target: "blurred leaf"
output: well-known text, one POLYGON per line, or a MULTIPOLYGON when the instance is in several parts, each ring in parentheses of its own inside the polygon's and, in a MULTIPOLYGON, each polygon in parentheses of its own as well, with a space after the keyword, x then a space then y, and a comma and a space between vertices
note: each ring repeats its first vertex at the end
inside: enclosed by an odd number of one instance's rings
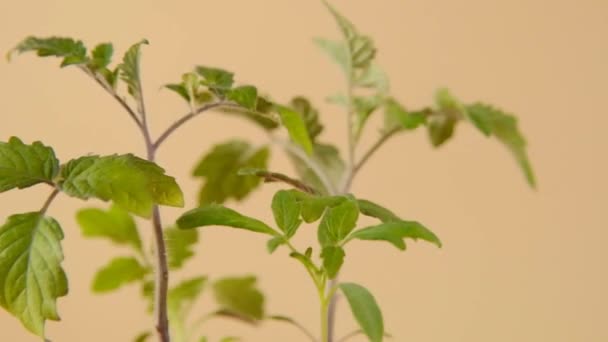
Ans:
POLYGON ((406 221, 400 220, 398 221, 391 221, 377 225, 361 229, 354 232, 349 236, 349 239, 372 240, 381 240, 386 241, 392 244, 400 250, 405 250, 406 246, 404 240, 406 237, 415 240, 421 239, 432 243, 440 247, 442 246, 441 242, 437 236, 431 231, 420 223, 413 221, 406 221))
POLYGON ((164 230, 167 248, 168 264, 171 269, 178 269, 182 267, 184 263, 194 255, 194 251, 192 250, 198 241, 198 231, 194 230, 183 230, 175 228, 169 228, 164 230))
POLYGON ((134 340, 134 342, 146 342, 152 335, 152 333, 148 331, 145 331, 136 336, 136 337, 134 340))
POLYGON ((318 228, 318 239, 322 247, 336 245, 349 235, 351 231, 355 228, 357 222, 359 211, 356 201, 348 199, 334 207, 326 209, 318 228))
POLYGON ((388 76, 376 63, 371 63, 368 67, 364 69, 357 80, 355 80, 355 85, 361 87, 374 89, 379 94, 388 94, 390 87, 388 76))
POLYGON ((142 266, 135 258, 129 257, 119 257, 113 259, 111 262, 96 273, 92 289, 95 292, 101 293, 113 291, 126 284, 134 282, 143 278, 149 271, 149 270, 142 266))
POLYGON ((292 191, 281 190, 276 192, 272 201, 272 209, 276 224, 284 233, 287 238, 289 238, 293 236, 302 222, 300 219, 300 205, 292 191))
POLYGON ((230 90, 227 94, 227 98, 250 110, 255 110, 257 105, 257 90, 255 86, 241 86, 230 90))
POLYGON ((485 104, 477 103, 466 107, 467 112, 470 119, 479 130, 487 136, 494 136, 505 145, 506 145, 515 157, 521 168, 531 188, 535 186, 535 177, 529 160, 526 151, 526 141, 518 129, 517 120, 514 116, 507 114, 500 110, 485 104))
POLYGON ((142 244, 134 220, 128 212, 114 204, 106 211, 94 208, 88 208, 79 210, 76 216, 77 221, 81 228, 82 233, 86 237, 102 237, 107 238, 115 243, 131 245, 137 252, 142 252, 142 244))
POLYGON ((172 339, 177 342, 187 341, 187 331, 185 325, 186 322, 191 309, 204 287, 207 281, 207 277, 197 277, 191 279, 185 280, 169 290, 168 295, 168 302, 167 311, 169 320, 171 323, 170 327, 172 339))
POLYGON ((277 248, 286 243, 285 238, 282 236, 277 236, 272 238, 267 241, 267 249, 270 254, 274 253, 275 252, 277 248))
POLYGON ((42 38, 30 36, 25 39, 17 45, 14 49, 10 51, 7 57, 10 60, 12 53, 21 53, 33 51, 40 57, 46 57, 50 56, 59 57, 64 57, 61 66, 63 67, 68 65, 85 63, 87 61, 86 52, 86 48, 81 41, 77 41, 71 38, 55 37, 42 38))
POLYGON ((424 124, 425 124, 428 113, 424 111, 411 112, 407 110, 393 98, 390 98, 386 100, 384 107, 385 111, 385 131, 389 131, 395 127, 401 129, 410 130, 415 129, 424 124))
POLYGON ((15 188, 22 189, 40 183, 52 183, 59 170, 59 162, 55 156, 53 149, 44 145, 40 142, 35 142, 30 145, 26 145, 18 137, 11 137, 8 142, 0 142, 0 193, 15 188))
POLYGON ((199 197, 199 204, 202 205, 213 203, 222 203, 231 198, 238 200, 243 199, 261 183, 260 178, 255 176, 244 176, 238 175, 238 170, 245 168, 266 168, 269 154, 269 149, 266 147, 255 149, 247 142, 239 140, 234 140, 214 146, 208 154, 206 154, 196 167, 193 173, 194 176, 206 178, 205 183, 200 192, 199 197))
POLYGON ((320 123, 318 110, 313 107, 309 100, 304 97, 299 96, 293 98, 290 102, 290 107, 295 111, 301 114, 304 121, 311 140, 314 142, 316 138, 323 130, 323 125, 320 123))
POLYGON ((129 48, 123 57, 123 61, 118 67, 121 79, 127 84, 128 91, 139 104, 142 100, 142 93, 140 71, 140 51, 141 45, 148 44, 150 43, 144 39, 129 48))
POLYGON ((277 110, 281 118, 281 121, 288 131, 289 135, 294 142, 302 147, 302 148, 307 154, 311 155, 313 150, 312 142, 302 115, 287 107, 281 106, 277 106, 277 110))
POLYGON ((371 342, 382 342, 384 333, 384 327, 382 314, 376 301, 370 292, 360 285, 352 283, 343 283, 339 286, 348 301, 354 316, 362 330, 367 335, 371 342))
POLYGON ((25 328, 39 336, 45 338, 45 320, 60 320, 57 310, 56 303, 57 298, 64 296, 68 293, 67 277, 61 266, 63 255, 60 242, 64 236, 60 226, 55 220, 49 217, 45 217, 39 211, 9 216, 7 221, 0 229, 0 305, 21 321, 25 328))
POLYGON ((97 45, 91 53, 92 57, 88 64, 89 68, 93 70, 99 70, 107 67, 111 62, 114 50, 113 49, 113 45, 110 43, 104 43, 97 45))
POLYGON ((321 257, 323 260, 323 266, 327 273, 329 279, 334 279, 337 275, 344 261, 345 253, 342 247, 336 246, 327 246, 322 249, 321 257))
POLYGON ((264 295, 257 289, 256 285, 257 279, 253 276, 245 277, 233 277, 220 279, 213 284, 213 289, 216 300, 223 309, 235 315, 254 321, 263 319, 264 315, 264 295))
POLYGON ((344 42, 335 41, 319 38, 315 38, 314 41, 318 47, 324 51, 340 66, 341 66, 345 74, 348 75, 350 71, 350 60, 348 47, 344 42))
POLYGON ((184 229, 218 225, 219 226, 226 226, 236 228, 277 236, 280 234, 263 222, 253 218, 245 216, 233 210, 218 204, 211 204, 206 206, 197 208, 183 214, 177 221, 179 228, 184 229))
POLYGON ((209 90, 221 98, 225 96, 226 92, 231 89, 234 82, 234 74, 228 71, 222 69, 202 66, 197 66, 196 71, 199 75, 203 77, 201 83, 209 88, 209 90))
POLYGON ((174 178, 167 176, 162 168, 153 163, 129 154, 125 155, 95 156, 87 156, 72 160, 62 167, 61 174, 62 179, 59 185, 62 191, 71 196, 83 199, 94 197, 106 201, 111 200, 119 206, 137 215, 150 218, 154 204, 178 207, 183 206, 183 195, 174 178))
POLYGON ((241 107, 237 108, 233 107, 222 107, 217 109, 228 114, 233 114, 241 116, 253 122, 266 130, 272 130, 278 128, 280 125, 280 121, 278 115, 274 111, 274 104, 267 99, 261 96, 258 96, 256 106, 254 110, 245 109, 241 107))
MULTIPOLYGON (((335 187, 340 181, 345 169, 345 164, 341 157, 337 148, 332 145, 317 143, 313 145, 313 153, 310 158, 327 174, 331 183, 335 187)), ((327 194, 329 191, 313 170, 311 170, 305 162, 297 156, 288 152, 288 154, 293 164, 298 175, 299 175, 303 182, 327 194)))

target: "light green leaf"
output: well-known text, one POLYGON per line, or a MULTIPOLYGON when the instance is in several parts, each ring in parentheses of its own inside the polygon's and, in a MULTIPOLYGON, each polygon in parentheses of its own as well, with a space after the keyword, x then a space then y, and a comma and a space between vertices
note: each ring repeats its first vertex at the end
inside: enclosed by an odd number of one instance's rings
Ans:
POLYGON ((300 204, 297 200, 296 197, 292 191, 280 190, 273 196, 272 203, 272 209, 274 217, 278 227, 284 232, 286 237, 289 238, 293 236, 302 222, 300 219, 300 204))
POLYGON ((213 92, 218 96, 223 97, 226 91, 230 89, 234 82, 234 74, 228 71, 222 69, 202 66, 196 66, 196 72, 205 79, 201 83, 209 88, 213 92))
POLYGON ((241 339, 237 337, 225 337, 221 339, 220 342, 237 342, 241 341, 241 339))
POLYGON ((287 107, 281 106, 277 106, 277 110, 281 118, 281 122, 286 128, 291 138, 294 142, 302 147, 308 154, 312 154, 313 149, 312 142, 302 115, 287 107))
POLYGON ((280 234, 263 222, 253 218, 245 216, 233 210, 218 204, 212 204, 194 209, 182 215, 177 221, 178 227, 182 229, 187 229, 214 225, 225 226, 267 234, 274 236, 278 236, 280 234))
POLYGON ((394 127, 407 130, 415 129, 424 124, 425 124, 428 113, 424 111, 411 112, 406 110, 404 107, 393 98, 390 98, 386 100, 384 107, 385 111, 385 130, 390 130, 394 127))
POLYGON ((213 291, 217 302, 222 309, 234 315, 242 317, 245 319, 255 321, 263 319, 264 315, 264 295, 257 289, 256 285, 257 279, 253 276, 247 276, 245 277, 233 277, 220 279, 213 284, 213 291))
POLYGON ((162 168, 153 163, 130 154, 124 155, 96 156, 87 156, 72 160, 62 167, 61 179, 59 186, 66 194, 77 198, 86 199, 93 197, 106 201, 111 200, 121 207, 137 215, 150 218, 154 204, 178 207, 183 207, 183 195, 174 178, 167 176, 162 168))
POLYGON ((308 223, 311 223, 318 220, 323 214, 327 208, 331 208, 336 206, 348 199, 344 196, 307 196, 301 200, 302 204, 301 214, 304 221, 308 223))
POLYGON ((191 98, 188 89, 186 89, 186 86, 182 83, 171 83, 173 84, 168 84, 164 85, 164 87, 176 93, 182 97, 185 101, 190 102, 191 98))
POLYGON ((180 283, 168 291, 168 305, 167 309, 169 321, 172 322, 170 326, 172 339, 177 342, 182 341, 187 341, 187 331, 185 325, 189 314, 194 303, 197 299, 202 291, 207 281, 207 277, 198 277, 186 280, 180 283))
POLYGON ((363 130, 364 125, 370 117, 373 112, 381 105, 383 101, 383 97, 378 95, 368 96, 367 97, 359 96, 353 97, 353 106, 355 114, 355 119, 353 123, 353 131, 356 139, 358 140, 363 130))
POLYGON ((142 244, 134 220, 128 212, 114 204, 108 211, 94 208, 88 208, 79 210, 76 216, 77 221, 81 228, 82 233, 86 237, 100 237, 107 238, 115 243, 131 245, 138 252, 142 252, 142 244))
POLYGON ((373 89, 379 94, 386 95, 389 91, 390 87, 390 83, 387 74, 375 63, 371 63, 369 67, 365 68, 359 76, 359 78, 355 80, 355 85, 360 87, 373 89))
POLYGON ((94 70, 98 70, 106 68, 110 64, 114 51, 112 43, 103 43, 98 45, 97 45, 91 53, 92 57, 88 65, 90 69, 94 70))
POLYGON ((124 55, 122 63, 118 67, 121 79, 127 84, 129 94, 140 103, 142 99, 142 93, 140 69, 140 54, 141 45, 146 45, 150 43, 144 39, 139 42, 131 46, 124 55))
POLYGON ((277 248, 286 243, 285 238, 282 236, 277 236, 272 238, 267 241, 267 249, 270 254, 274 253, 275 252, 277 248))
POLYGON ((515 157, 521 168, 530 186, 534 187, 536 183, 534 174, 526 152, 526 142, 523 136, 518 129, 517 120, 514 116, 510 115, 488 105, 480 103, 470 105, 465 107, 469 118, 479 130, 487 136, 494 136, 505 145, 506 145, 515 157))
POLYGON ((168 264, 171 269, 178 269, 182 267, 184 263, 194 255, 194 251, 192 249, 198 241, 198 231, 194 230, 183 230, 175 228, 169 228, 164 230, 164 233, 166 241, 168 258, 168 264))
POLYGON ((335 245, 342 241, 355 228, 359 212, 357 202, 351 199, 348 199, 332 208, 328 208, 325 212, 318 228, 318 238, 321 245, 325 247, 326 246, 335 245))
POLYGON ((63 233, 58 223, 53 219, 38 212, 32 212, 23 214, 12 215, 0 229, 0 305, 19 319, 28 330, 44 338, 45 323, 46 319, 59 320, 56 304, 57 297, 65 296, 68 292, 68 285, 66 275, 61 266, 63 255, 60 242, 63 238, 63 233))
POLYGON ((86 52, 86 48, 81 41, 77 41, 71 38, 55 37, 42 38, 30 36, 25 39, 17 45, 14 49, 10 51, 7 57, 10 60, 12 53, 21 53, 33 51, 37 53, 38 56, 43 57, 53 56, 56 57, 64 57, 61 66, 63 67, 68 65, 85 63, 87 61, 86 52))
POLYGON ((440 247, 442 246, 441 242, 435 234, 423 225, 415 221, 406 221, 400 220, 398 221, 391 221, 377 225, 361 229, 354 232, 349 236, 348 240, 354 239, 367 240, 381 240, 386 241, 392 244, 400 250, 405 250, 406 246, 404 240, 406 237, 415 240, 421 239, 432 243, 440 247))
POLYGON ((18 137, 11 137, 8 142, 0 142, 0 193, 15 188, 22 189, 40 183, 52 183, 59 170, 59 162, 56 158, 53 150, 39 142, 35 142, 30 145, 26 145, 18 137))
POLYGON ((96 273, 92 288, 93 292, 103 293, 116 290, 122 286, 136 281, 142 279, 150 271, 141 265, 135 258, 129 257, 119 257, 114 259, 107 265, 96 273))
POLYGON ((348 46, 342 42, 334 41, 321 38, 315 38, 314 41, 316 45, 329 55, 330 58, 340 66, 341 66, 345 74, 348 75, 350 71, 350 65, 351 65, 348 46))
POLYGON ((399 221, 401 220, 399 217, 389 210, 371 201, 363 199, 358 199, 357 201, 360 212, 364 215, 377 218, 383 222, 399 221))
POLYGON ((313 107, 309 100, 304 97, 299 96, 293 98, 290 102, 290 107, 295 111, 301 114, 304 121, 311 140, 314 142, 316 138, 323 130, 323 125, 320 123, 318 110, 313 107))
POLYGON ((247 85, 245 86, 240 86, 230 90, 227 94, 227 98, 250 110, 255 110, 257 105, 257 91, 256 87, 247 85))
MULTIPOLYGON (((337 148, 333 145, 317 143, 313 145, 313 153, 310 159, 312 159, 328 177, 328 181, 333 185, 334 189, 340 181, 345 169, 345 164, 337 148)), ((318 190, 323 192, 323 194, 328 194, 329 191, 317 175, 304 161, 297 156, 287 151, 290 158, 295 167, 297 173, 305 184, 307 184, 318 190)))
POLYGON ((384 333, 384 326, 382 314, 376 301, 370 292, 360 285, 352 283, 343 283, 339 286, 348 301, 352 312, 359 325, 365 334, 367 335, 371 342, 382 342, 384 333))
POLYGON ((215 146, 206 154, 196 167, 192 175, 198 177, 203 177, 206 181, 199 194, 199 204, 202 205, 213 203, 222 203, 231 198, 241 200, 262 183, 260 178, 255 176, 244 176, 238 175, 238 170, 245 168, 266 168, 270 150, 266 147, 255 149, 249 143, 239 140, 232 140, 215 146))
POLYGON ((345 253, 342 247, 336 246, 327 246, 322 249, 321 256, 323 260, 323 266, 327 273, 329 279, 334 279, 337 275, 344 261, 345 253))

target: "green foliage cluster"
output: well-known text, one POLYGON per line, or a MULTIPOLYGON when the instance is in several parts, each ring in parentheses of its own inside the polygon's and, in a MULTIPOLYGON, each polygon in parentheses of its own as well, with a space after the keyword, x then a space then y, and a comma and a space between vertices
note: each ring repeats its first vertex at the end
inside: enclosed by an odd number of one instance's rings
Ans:
MULTIPOLYGON (((68 279, 61 264, 63 232, 58 222, 46 213, 56 196, 62 194, 84 200, 92 198, 112 203, 109 209, 85 208, 76 213, 84 237, 105 239, 129 251, 112 259, 96 273, 92 286, 94 292, 107 293, 128 285, 138 285, 150 312, 156 312, 158 337, 164 342, 208 341, 199 330, 204 322, 214 317, 234 318, 254 325, 268 319, 292 324, 313 341, 334 342, 331 307, 338 292, 345 297, 361 329, 344 337, 342 341, 361 332, 372 342, 381 342, 387 336, 380 308, 371 291, 359 284, 341 281, 340 271, 349 256, 347 248, 354 241, 383 241, 404 252, 408 241, 423 241, 442 247, 440 239, 425 225, 409 218, 405 218, 378 204, 350 193, 351 184, 359 171, 385 142, 399 133, 425 128, 432 146, 441 147, 451 139, 458 124, 470 123, 485 136, 497 138, 513 154, 530 185, 535 187, 535 179, 526 152, 526 144, 515 117, 493 106, 478 102, 468 103, 461 101, 444 88, 437 91, 434 105, 411 110, 391 94, 388 77, 375 62, 377 50, 372 39, 358 30, 348 19, 326 3, 342 34, 342 40, 315 39, 316 44, 343 70, 347 85, 345 90, 329 97, 328 101, 344 108, 347 120, 348 150, 344 157, 335 145, 321 140, 324 129, 320 113, 308 99, 298 95, 284 105, 262 95, 254 85, 236 84, 234 74, 224 69, 200 65, 183 74, 180 81, 164 86, 185 101, 189 111, 154 140, 149 134, 140 69, 141 47, 149 42, 144 39, 130 47, 116 66, 112 67, 113 45, 108 43, 97 44, 89 54, 83 42, 69 38, 25 38, 10 54, 32 52, 42 57, 61 57, 61 66, 79 68, 118 101, 142 133, 147 149, 147 159, 133 155, 81 156, 60 164, 53 149, 39 142, 27 144, 15 137, 0 143, 0 192, 43 184, 51 187, 51 194, 39 210, 11 215, 0 228, 0 305, 22 322, 25 328, 45 339, 45 321, 59 319, 56 300, 68 293, 68 279), (269 315, 255 276, 247 275, 214 279, 201 275, 168 284, 164 273, 182 269, 195 254, 199 240, 197 227, 222 226, 266 235, 269 254, 281 249, 302 266, 316 287, 320 301, 320 339, 292 318, 282 315, 269 315), (191 174, 202 181, 197 206, 185 213, 173 224, 162 227, 158 206, 184 207, 183 194, 176 181, 154 162, 155 153, 162 143, 180 127, 201 113, 214 109, 224 114, 240 116, 268 133, 269 141, 259 146, 237 138, 215 145, 201 157, 191 174), (241 201, 265 182, 281 182, 289 187, 275 193, 269 206, 275 221, 271 223, 237 212, 224 204, 231 200, 241 201), (376 142, 359 156, 360 138, 373 114, 385 117, 376 142), (285 152, 293 164, 295 175, 268 170, 272 144, 285 152), (193 319, 191 311, 207 287, 212 294, 217 306, 199 319, 193 319), (155 229, 155 244, 151 251, 140 234, 134 216, 151 220, 155 229), (302 249, 295 246, 297 234, 303 226, 315 226, 318 241, 302 249), (362 215, 377 220, 373 225, 360 225, 362 215), (124 87, 129 98, 121 95, 124 87)), ((145 341, 157 333, 149 330, 138 335, 134 341, 145 341)), ((222 342, 236 341, 237 337, 225 337, 222 342)))

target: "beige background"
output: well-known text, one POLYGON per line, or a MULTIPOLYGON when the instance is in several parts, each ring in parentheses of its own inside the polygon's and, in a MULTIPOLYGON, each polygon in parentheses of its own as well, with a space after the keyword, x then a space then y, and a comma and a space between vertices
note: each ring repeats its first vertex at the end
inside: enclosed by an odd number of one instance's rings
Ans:
MULTIPOLYGON (((378 59, 391 76, 394 95, 412 107, 428 104, 436 87, 447 86, 467 102, 479 99, 500 105, 519 115, 539 181, 539 192, 530 191, 508 153, 498 143, 486 140, 470 127, 459 126, 456 138, 442 150, 432 151, 422 131, 394 138, 361 175, 353 189, 359 196, 375 199, 405 216, 425 223, 438 233, 446 245, 442 250, 413 242, 406 254, 380 244, 353 243, 342 278, 359 282, 373 290, 384 311, 387 329, 395 335, 395 341, 511 342, 516 341, 591 342, 608 341, 608 298, 607 241, 608 166, 607 153, 608 5, 606 0, 514 0, 334 1, 365 32, 374 36, 380 51, 378 59)), ((217 65, 235 71, 240 82, 255 84, 281 101, 295 94, 307 94, 324 110, 325 138, 344 146, 343 113, 323 103, 324 96, 342 88, 341 74, 311 42, 313 36, 339 37, 333 22, 318 1, 122 1, 1 1, 0 6, 0 50, 6 51, 26 35, 73 35, 90 44, 112 40, 120 55, 128 45, 144 37, 151 41, 143 56, 144 81, 155 133, 187 110, 175 95, 156 89, 196 64, 217 65)), ((75 69, 59 70, 57 60, 39 60, 26 55, 10 64, 0 63, 1 140, 15 134, 27 141, 39 139, 53 146, 62 160, 88 153, 143 152, 139 135, 117 104, 75 69)), ((88 292, 94 271, 111 257, 126 253, 103 242, 82 239, 72 215, 83 203, 62 196, 50 210, 62 223, 66 233, 64 246, 71 290, 69 297, 59 300, 63 322, 48 324, 48 335, 55 341, 126 341, 152 323, 134 286, 105 297, 88 292)), ((204 272, 213 276, 252 273, 260 275, 260 284, 269 296, 268 312, 293 315, 317 332, 317 298, 304 272, 282 252, 270 256, 265 253, 264 240, 256 235, 218 229, 205 230, 197 259, 173 279, 204 272)), ((194 161, 212 144, 233 136, 244 136, 262 144, 265 138, 258 129, 238 120, 212 114, 194 121, 160 151, 159 162, 178 178, 193 206, 197 184, 188 176, 194 161)), ((214 321, 205 330, 214 339, 224 334, 244 336, 246 341, 305 341, 293 328, 272 322, 255 329, 231 322, 214 321)), ((0 216, 40 208, 48 189, 34 188, 0 196, 0 216)), ((0 341, 37 342, 14 318, 0 311, 0 341)), ((269 220, 268 202, 276 186, 268 186, 251 197, 242 210, 269 220)), ((338 329, 344 333, 356 327, 345 305, 341 305, 338 329)), ((287 162, 278 152, 273 159, 273 169, 285 170, 287 162)), ((378 120, 371 123, 364 142, 371 143, 378 120)), ((312 228, 301 236, 300 246, 315 238, 312 228)), ((163 210, 167 223, 181 211, 163 210)), ((210 310, 211 302, 207 296, 200 304, 210 310)))

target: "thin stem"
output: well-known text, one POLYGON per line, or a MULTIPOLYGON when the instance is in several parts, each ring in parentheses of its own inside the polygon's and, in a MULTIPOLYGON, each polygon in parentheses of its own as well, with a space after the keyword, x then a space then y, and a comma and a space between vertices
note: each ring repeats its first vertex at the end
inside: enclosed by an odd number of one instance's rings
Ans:
POLYGON ((256 176, 263 178, 265 182, 282 182, 292 186, 297 189, 310 194, 315 195, 319 194, 317 190, 310 186, 302 182, 301 181, 279 173, 263 170, 254 171, 256 176))
POLYGON ((219 101, 221 102, 216 102, 205 105, 181 117, 167 128, 158 138, 153 144, 153 147, 156 149, 170 136, 179 128, 186 123, 197 116, 211 109, 223 106, 230 106, 239 107, 235 104, 230 102, 223 101, 219 101))
POLYGON ((48 197, 40 210, 40 214, 43 215, 46 213, 50 206, 53 201, 59 193, 61 191, 58 189, 54 189, 50 195, 48 197))
POLYGON ((269 316, 268 318, 275 320, 275 321, 287 323, 292 325, 302 332, 305 335, 313 342, 317 342, 317 339, 308 329, 298 322, 290 318, 283 316, 279 316, 275 315, 273 316, 269 316))
POLYGON ((167 259, 166 248, 163 231, 160 214, 158 206, 154 206, 152 223, 153 223, 155 241, 157 253, 157 264, 155 284, 155 314, 157 322, 156 329, 162 342, 170 342, 169 325, 167 313, 167 295, 168 291, 169 275, 167 259))
POLYGON ((356 330, 348 334, 337 340, 337 342, 344 342, 348 340, 353 337, 357 336, 363 333, 364 332, 360 330, 356 330))
POLYGON ((272 142, 281 146, 284 148, 290 153, 294 155, 305 163, 319 179, 323 185, 326 191, 331 195, 336 195, 337 193, 334 186, 332 182, 327 175, 316 162, 312 159, 300 148, 292 143, 275 138, 271 137, 272 142))
POLYGON ((329 314, 329 310, 328 312, 330 302, 331 300, 328 301, 326 298, 322 298, 321 301, 321 309, 320 313, 321 321, 321 341, 324 342, 330 342, 331 339, 329 329, 329 321, 330 323, 329 314))
POLYGON ((353 170, 353 178, 358 171, 362 168, 374 153, 390 138, 395 134, 401 130, 397 127, 385 132, 363 156, 360 160, 355 166, 353 170))

